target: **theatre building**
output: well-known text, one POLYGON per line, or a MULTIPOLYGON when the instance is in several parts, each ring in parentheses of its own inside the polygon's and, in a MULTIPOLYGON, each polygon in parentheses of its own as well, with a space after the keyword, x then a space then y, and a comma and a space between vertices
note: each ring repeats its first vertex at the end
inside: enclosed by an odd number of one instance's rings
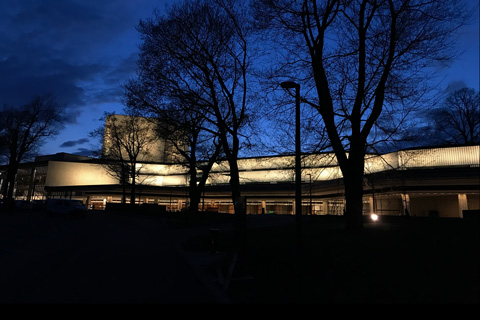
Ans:
MULTIPOLYGON (((401 150, 381 155, 367 155, 365 165, 364 188, 364 214, 375 213, 381 215, 403 215, 407 212, 412 216, 464 217, 467 213, 477 215, 480 208, 480 145, 468 146, 437 147, 401 150)), ((52 198, 81 199, 91 209, 104 209, 108 203, 120 203, 122 199, 122 186, 100 159, 61 153, 39 157, 32 162, 21 164, 17 174, 14 198, 31 201, 52 198)), ((294 155, 243 158, 238 160, 243 195, 247 200, 247 214, 294 214, 295 186, 294 155)), ((302 155, 302 214, 325 215, 342 215, 344 207, 344 188, 341 172, 333 152, 302 155)), ((140 204, 156 204, 169 211, 182 211, 188 206, 188 167, 164 157, 163 162, 144 161, 138 164, 142 168, 136 189, 136 202, 140 204)), ((234 213, 230 194, 228 165, 227 161, 219 161, 212 169, 199 206, 199 210, 234 213)), ((5 183, 5 165, 0 170, 0 183, 5 183)))

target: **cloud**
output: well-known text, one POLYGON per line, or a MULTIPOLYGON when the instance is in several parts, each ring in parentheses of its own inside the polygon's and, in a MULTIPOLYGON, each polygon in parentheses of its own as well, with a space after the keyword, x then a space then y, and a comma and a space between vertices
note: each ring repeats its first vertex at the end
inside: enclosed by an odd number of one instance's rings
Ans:
POLYGON ((450 93, 463 88, 467 87, 466 83, 463 81, 453 81, 449 83, 445 91, 448 93, 450 93))
POLYGON ((118 84, 122 78, 135 71, 135 65, 132 61, 132 53, 137 51, 136 42, 140 41, 135 29, 140 13, 134 2, 114 0, 55 1, 35 0, 6 0, 7 2, 0 11, 0 30, 9 31, 0 33, 0 104, 22 105, 34 96, 40 94, 52 93, 60 103, 65 104, 71 108, 81 108, 92 103, 118 101, 119 90, 118 84))
POLYGON ((83 110, 73 107, 66 107, 63 114, 63 122, 65 125, 78 124, 79 124, 78 119, 80 118, 82 111, 83 110))
POLYGON ((92 157, 97 157, 98 155, 96 151, 94 150, 89 149, 85 148, 78 148, 78 150, 72 154, 85 156, 92 157))
POLYGON ((61 60, 51 60, 40 63, 20 55, 10 57, 0 63, 0 96, 5 99, 2 103, 14 105, 21 105, 27 102, 33 97, 40 94, 52 93, 59 102, 70 106, 75 105, 82 105, 86 103, 84 96, 86 92, 78 82, 89 78, 93 74, 101 72, 104 68, 102 65, 90 65, 76 66, 61 60))
POLYGON ((60 146, 61 148, 74 147, 78 145, 84 144, 90 141, 89 140, 88 138, 83 138, 78 140, 72 141, 67 141, 61 144, 60 146))
MULTIPOLYGON (((135 73, 140 38, 136 28, 140 19, 151 17, 153 8, 163 9, 165 3, 172 3, 179 0, 55 0, 2 0, 0 14, 0 105, 20 106, 30 101, 35 95, 52 94, 60 105, 65 106, 65 129, 53 140, 58 143, 50 143, 41 148, 45 154, 56 153, 60 143, 62 148, 74 147, 81 144, 84 134, 94 129, 103 111, 116 111, 121 109, 122 84, 135 73), (71 124, 75 125, 73 130, 71 124)), ((89 152, 86 148, 78 152, 89 152)))

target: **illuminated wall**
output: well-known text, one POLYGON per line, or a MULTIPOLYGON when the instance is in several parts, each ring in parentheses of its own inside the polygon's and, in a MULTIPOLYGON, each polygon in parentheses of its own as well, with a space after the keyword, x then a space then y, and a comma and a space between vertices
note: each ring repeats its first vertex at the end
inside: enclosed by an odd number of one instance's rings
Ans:
MULTIPOLYGON (((365 163, 365 173, 372 173, 390 170, 403 170, 417 168, 428 168, 452 166, 479 166, 480 158, 480 146, 466 146, 460 147, 407 150, 380 155, 367 155, 365 163)), ((295 156, 280 156, 278 157, 265 157, 238 159, 241 183, 276 182, 294 182, 295 156)), ((302 179, 305 180, 311 177, 313 181, 323 181, 341 178, 342 174, 335 157, 333 153, 305 155, 301 158, 302 165, 302 179)), ((213 166, 208 183, 212 184, 223 183, 228 183, 228 162, 222 162, 213 166)))
POLYGON ((463 146, 461 147, 437 148, 400 151, 398 153, 398 166, 401 168, 419 168, 434 167, 457 166, 479 166, 480 146, 463 146))
MULTIPOLYGON (((112 148, 112 137, 125 136, 126 140, 128 136, 132 137, 132 128, 135 128, 134 132, 139 134, 139 138, 134 138, 135 143, 139 143, 143 146, 138 158, 139 161, 172 162, 176 156, 170 143, 164 139, 158 137, 158 136, 155 124, 146 118, 140 117, 134 117, 122 115, 110 115, 105 122, 105 130, 103 142, 103 150, 104 154, 112 148), (112 133, 115 127, 117 133, 112 133)), ((128 159, 128 154, 125 149, 121 151, 123 159, 128 159)))
MULTIPOLYGON (((409 150, 390 153, 381 156, 371 155, 366 157, 365 172, 370 173, 394 169, 406 170, 412 168, 429 168, 451 166, 479 166, 480 151, 479 146, 409 150)), ((117 184, 118 182, 106 172, 106 168, 99 164, 49 161, 46 186, 100 185, 117 184)), ((270 157, 247 158, 238 160, 241 183, 269 183, 294 182, 294 156, 274 156, 270 157)), ((138 182, 145 185, 160 186, 184 186, 188 184, 188 168, 179 164, 141 164, 141 176, 138 182)), ((343 177, 333 154, 328 153, 319 155, 307 155, 302 158, 302 177, 304 181, 310 178, 314 181, 323 181, 337 179, 343 177)), ((207 184, 229 184, 229 169, 228 162, 224 161, 214 165, 207 184)))
MULTIPOLYGON (((462 147, 432 148, 404 150, 381 155, 367 155, 365 163, 365 174, 391 170, 405 170, 413 168, 429 168, 451 166, 479 166, 479 146, 464 146, 462 147)), ((173 152, 172 146, 163 139, 152 139, 152 143, 148 147, 148 153, 141 156, 139 161, 163 162, 172 164, 141 164, 141 176, 138 183, 156 186, 176 186, 188 184, 187 168, 174 162, 178 162, 179 155, 173 152)), ((241 183, 267 183, 294 182, 295 156, 280 156, 245 158, 238 160, 241 183)), ((336 157, 333 153, 302 155, 302 180, 311 179, 315 181, 324 181, 342 178, 336 157)), ((227 160, 213 165, 207 184, 229 184, 229 168, 227 160)), ((157 137, 154 124, 142 117, 136 117, 136 121, 146 128, 144 134, 157 137)), ((108 132, 110 122, 115 121, 120 124, 130 117, 122 115, 114 115, 107 118, 104 131, 108 132)), ((105 133, 104 150, 112 145, 105 133)))
POLYGON ((77 186, 100 185, 118 185, 118 181, 108 174, 105 167, 99 164, 84 163, 78 162, 69 162, 49 161, 48 164, 46 181, 45 182, 45 186, 77 186))

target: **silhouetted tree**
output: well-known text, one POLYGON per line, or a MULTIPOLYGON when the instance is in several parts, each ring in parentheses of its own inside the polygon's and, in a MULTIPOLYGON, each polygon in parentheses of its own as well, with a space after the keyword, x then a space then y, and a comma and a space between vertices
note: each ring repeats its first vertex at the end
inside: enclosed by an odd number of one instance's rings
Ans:
MULTIPOLYGON (((218 135, 205 126, 206 120, 202 113, 197 108, 196 103, 188 100, 183 102, 180 97, 171 97, 169 102, 161 103, 156 90, 150 90, 144 86, 146 81, 156 82, 154 78, 159 76, 158 72, 151 74, 146 71, 141 79, 130 81, 125 87, 125 95, 126 105, 133 109, 141 110, 149 115, 151 120, 157 128, 158 135, 172 146, 170 161, 184 165, 188 168, 189 182, 189 205, 188 209, 190 213, 197 213, 202 194, 212 166, 217 160, 221 150, 221 146, 218 142, 218 135), (146 77, 151 77, 147 81, 146 77)), ((168 92, 168 87, 163 89, 168 92)), ((162 86, 159 82, 158 87, 162 86)))
POLYGON ((166 138, 174 147, 175 152, 181 156, 176 160, 183 159, 186 163, 188 168, 189 182, 189 204, 188 211, 193 214, 197 213, 201 198, 201 195, 204 189, 212 167, 218 159, 221 152, 221 145, 218 141, 218 138, 215 133, 205 132, 202 127, 204 119, 196 117, 191 117, 191 114, 185 113, 177 109, 176 112, 169 113, 169 117, 161 117, 158 126, 159 135, 166 138), (175 118, 166 122, 163 120, 168 119, 173 115, 177 115, 175 118), (183 114, 179 115, 178 111, 183 114))
POLYGON ((347 228, 360 231, 363 227, 362 211, 364 160, 367 148, 376 132, 381 114, 388 111, 391 115, 404 114, 403 109, 423 93, 424 85, 431 76, 429 66, 438 61, 442 61, 451 57, 452 34, 466 19, 466 9, 455 1, 407 0, 402 1, 384 0, 339 1, 331 0, 320 1, 314 0, 261 0, 253 2, 259 27, 272 33, 269 38, 281 43, 281 47, 272 48, 270 60, 280 58, 279 67, 273 77, 276 81, 293 80, 301 84, 304 91, 302 101, 316 110, 321 116, 334 152, 342 172, 345 186, 347 228))
POLYGON ((231 0, 194 0, 183 2, 170 8, 163 17, 156 13, 154 18, 140 22, 138 29, 142 36, 143 42, 141 48, 139 77, 150 90, 158 92, 157 98, 162 96, 174 103, 180 102, 189 108, 194 108, 194 115, 203 118, 202 127, 212 133, 217 137, 230 168, 230 184, 235 205, 235 213, 237 217, 246 215, 235 200, 241 195, 241 189, 237 161, 242 139, 241 131, 248 121, 247 96, 247 83, 249 60, 247 53, 247 39, 249 24, 246 18, 243 2, 231 0))
MULTIPOLYGON (((122 196, 121 203, 124 204, 126 203, 127 193, 127 186, 129 183, 129 175, 130 169, 128 163, 120 151, 116 152, 117 156, 111 159, 105 159, 103 153, 103 145, 104 139, 105 127, 104 125, 88 133, 90 137, 98 139, 100 146, 97 148, 94 147, 93 151, 93 155, 101 159, 103 165, 107 170, 106 172, 115 179, 117 179, 120 184, 122 188, 122 196)), ((121 146, 119 144, 113 145, 112 143, 111 149, 116 148, 117 150, 121 150, 121 146)), ((103 120, 104 124, 106 119, 110 113, 106 113, 100 120, 103 120)))
POLYGON ((62 127, 64 119, 62 115, 64 110, 63 106, 57 103, 52 95, 45 95, 36 97, 27 104, 17 108, 5 106, 0 110, 0 154, 4 159, 7 164, 7 176, 2 193, 7 202, 13 200, 15 183, 15 179, 20 162, 33 156, 46 141, 48 139, 58 134, 62 127))
MULTIPOLYGON (((124 194, 122 201, 125 204, 125 191, 127 184, 130 188, 130 204, 134 206, 136 195, 136 186, 143 167, 141 163, 145 161, 152 161, 151 154, 156 146, 158 139, 155 129, 149 120, 136 114, 118 115, 114 113, 106 113, 105 118, 105 126, 103 132, 103 145, 101 157, 110 175, 117 178, 122 186, 124 194)), ((98 130, 95 134, 98 136, 103 130, 98 130)))
POLYGON ((448 95, 443 105, 439 108, 433 110, 430 114, 430 119, 433 120, 433 130, 434 136, 439 143, 458 144, 475 144, 480 142, 480 102, 479 93, 472 89, 466 88, 455 91, 448 95))

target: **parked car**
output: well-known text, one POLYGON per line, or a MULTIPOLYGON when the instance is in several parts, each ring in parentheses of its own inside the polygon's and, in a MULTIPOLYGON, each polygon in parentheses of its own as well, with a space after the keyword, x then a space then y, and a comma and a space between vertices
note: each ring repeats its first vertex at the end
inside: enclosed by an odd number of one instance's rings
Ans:
POLYGON ((47 213, 53 214, 57 214, 76 215, 76 214, 83 215, 87 214, 87 208, 81 200, 59 199, 47 199, 45 204, 47 213))

